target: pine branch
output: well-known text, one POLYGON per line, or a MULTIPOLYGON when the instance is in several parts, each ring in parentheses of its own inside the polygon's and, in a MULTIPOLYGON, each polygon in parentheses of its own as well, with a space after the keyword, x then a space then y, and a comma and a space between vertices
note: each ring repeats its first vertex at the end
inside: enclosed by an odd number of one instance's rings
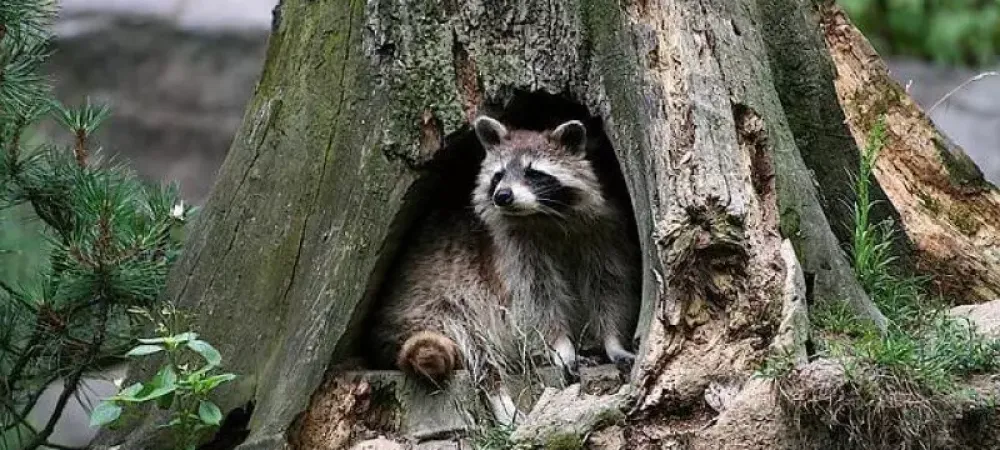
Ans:
MULTIPOLYGON (((23 450, 35 450, 43 445, 48 446, 47 440, 51 435, 69 400, 77 391, 84 372, 87 370, 88 364, 80 364, 74 370, 64 385, 64 389, 57 400, 55 407, 45 426, 23 450)), ((109 316, 109 306, 102 302, 100 310, 94 339, 87 357, 89 361, 97 360, 106 335, 106 329, 109 316)))

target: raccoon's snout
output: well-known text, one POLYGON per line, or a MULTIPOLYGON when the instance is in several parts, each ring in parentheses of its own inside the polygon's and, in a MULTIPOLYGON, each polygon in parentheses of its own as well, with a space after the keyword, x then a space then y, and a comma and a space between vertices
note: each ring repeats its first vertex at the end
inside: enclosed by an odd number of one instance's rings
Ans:
POLYGON ((493 201, 496 206, 501 207, 505 207, 510 206, 514 201, 513 191, 509 188, 502 188, 497 190, 496 190, 493 196, 493 201))

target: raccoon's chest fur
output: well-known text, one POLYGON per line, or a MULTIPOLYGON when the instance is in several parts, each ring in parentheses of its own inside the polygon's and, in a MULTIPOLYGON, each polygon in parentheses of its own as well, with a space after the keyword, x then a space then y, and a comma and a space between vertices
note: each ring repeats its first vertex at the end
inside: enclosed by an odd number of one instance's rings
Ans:
POLYGON ((511 295, 510 300, 515 319, 523 325, 545 326, 551 324, 566 324, 571 328, 566 331, 577 336, 586 328, 590 315, 601 301, 608 301, 617 297, 613 292, 624 288, 624 280, 628 275, 626 265, 630 262, 627 247, 620 242, 619 225, 611 219, 605 222, 593 223, 574 229, 554 229, 544 232, 529 229, 511 230, 495 234, 493 241, 497 258, 497 270, 511 295))

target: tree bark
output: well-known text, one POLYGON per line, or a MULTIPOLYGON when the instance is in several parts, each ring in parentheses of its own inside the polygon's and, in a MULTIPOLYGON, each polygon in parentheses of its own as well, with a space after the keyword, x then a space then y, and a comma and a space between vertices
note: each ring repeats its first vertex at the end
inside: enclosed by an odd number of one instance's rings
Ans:
POLYGON ((982 173, 960 147, 934 128, 928 117, 897 82, 890 77, 886 66, 865 38, 837 6, 824 6, 821 13, 824 36, 838 73, 835 84, 851 133, 860 146, 864 142, 879 116, 885 115, 886 143, 876 163, 875 175, 900 213, 901 224, 915 248, 914 264, 917 271, 928 276, 936 290, 949 301, 957 304, 986 302, 1000 298, 1000 255, 996 251, 1000 229, 996 217, 1000 217, 1000 192, 984 178, 982 173))
MULTIPOLYGON (((364 350, 359 336, 381 281, 414 218, 452 176, 442 168, 476 167, 467 145, 469 120, 484 111, 514 122, 537 122, 585 112, 600 118, 621 167, 633 205, 643 256, 643 309, 636 335, 641 345, 628 396, 615 398, 630 417, 629 426, 617 429, 630 448, 655 448, 679 440, 697 449, 734 441, 728 448, 798 448, 773 401, 762 407, 774 414, 740 414, 757 406, 767 387, 748 378, 772 349, 782 347, 804 358, 805 304, 844 301, 881 327, 885 319, 856 283, 832 224, 849 220, 837 202, 847 179, 832 172, 856 169, 858 152, 841 123, 828 59, 810 0, 641 0, 623 3, 616 0, 489 2, 284 0, 278 8, 263 73, 212 194, 190 232, 184 256, 174 269, 166 297, 195 313, 197 329, 224 354, 226 368, 242 376, 215 399, 225 412, 252 403, 251 432, 239 449, 344 448, 368 435, 380 433, 409 440, 438 440, 456 427, 436 421, 438 433, 418 424, 432 400, 396 374, 346 371, 349 358, 364 350), (814 179, 817 153, 835 147, 846 150, 827 162, 839 166, 814 179), (773 429, 761 436, 746 420, 772 421, 773 429), (793 34, 809 45, 782 47, 793 34), (806 84, 790 86, 798 72, 806 84)), ((122 449, 159 448, 152 415, 131 431, 103 434, 102 444, 124 443, 122 449)), ((149 373, 152 367, 141 365, 131 378, 149 373)))

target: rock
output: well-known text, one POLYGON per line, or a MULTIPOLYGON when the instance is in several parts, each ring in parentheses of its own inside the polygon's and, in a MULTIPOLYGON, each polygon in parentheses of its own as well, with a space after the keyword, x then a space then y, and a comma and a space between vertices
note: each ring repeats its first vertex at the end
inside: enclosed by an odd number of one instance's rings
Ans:
POLYGON ((413 450, 463 450, 473 448, 471 445, 466 442, 459 440, 437 440, 433 441, 423 442, 415 446, 413 450))
POLYGON ((770 380, 751 379, 716 419, 714 425, 693 437, 688 447, 692 450, 713 450, 717 449, 738 450, 792 450, 802 448, 798 439, 794 420, 780 407, 770 380))
POLYGON ((586 367, 580 367, 580 377, 581 391, 586 394, 595 395, 607 395, 615 393, 624 383, 625 381, 623 372, 615 365, 598 365, 600 366, 586 367))
POLYGON ((600 427, 611 425, 624 419, 624 412, 630 392, 629 386, 624 386, 612 395, 592 395, 581 392, 581 384, 575 384, 563 390, 547 388, 525 420, 511 435, 511 441, 521 448, 532 448, 538 446, 545 448, 581 448, 589 433, 600 427))
POLYGON ((616 450, 628 448, 627 442, 625 436, 624 429, 617 425, 612 425, 596 432, 587 440, 588 449, 593 450, 616 450))
POLYGON ((963 305, 955 307, 950 310, 951 317, 968 319, 974 326, 977 331, 990 338, 1000 338, 1000 299, 981 304, 969 305, 963 305))
POLYGON ((351 447, 351 450, 403 450, 404 448, 400 443, 383 438, 377 438, 360 442, 351 447))

